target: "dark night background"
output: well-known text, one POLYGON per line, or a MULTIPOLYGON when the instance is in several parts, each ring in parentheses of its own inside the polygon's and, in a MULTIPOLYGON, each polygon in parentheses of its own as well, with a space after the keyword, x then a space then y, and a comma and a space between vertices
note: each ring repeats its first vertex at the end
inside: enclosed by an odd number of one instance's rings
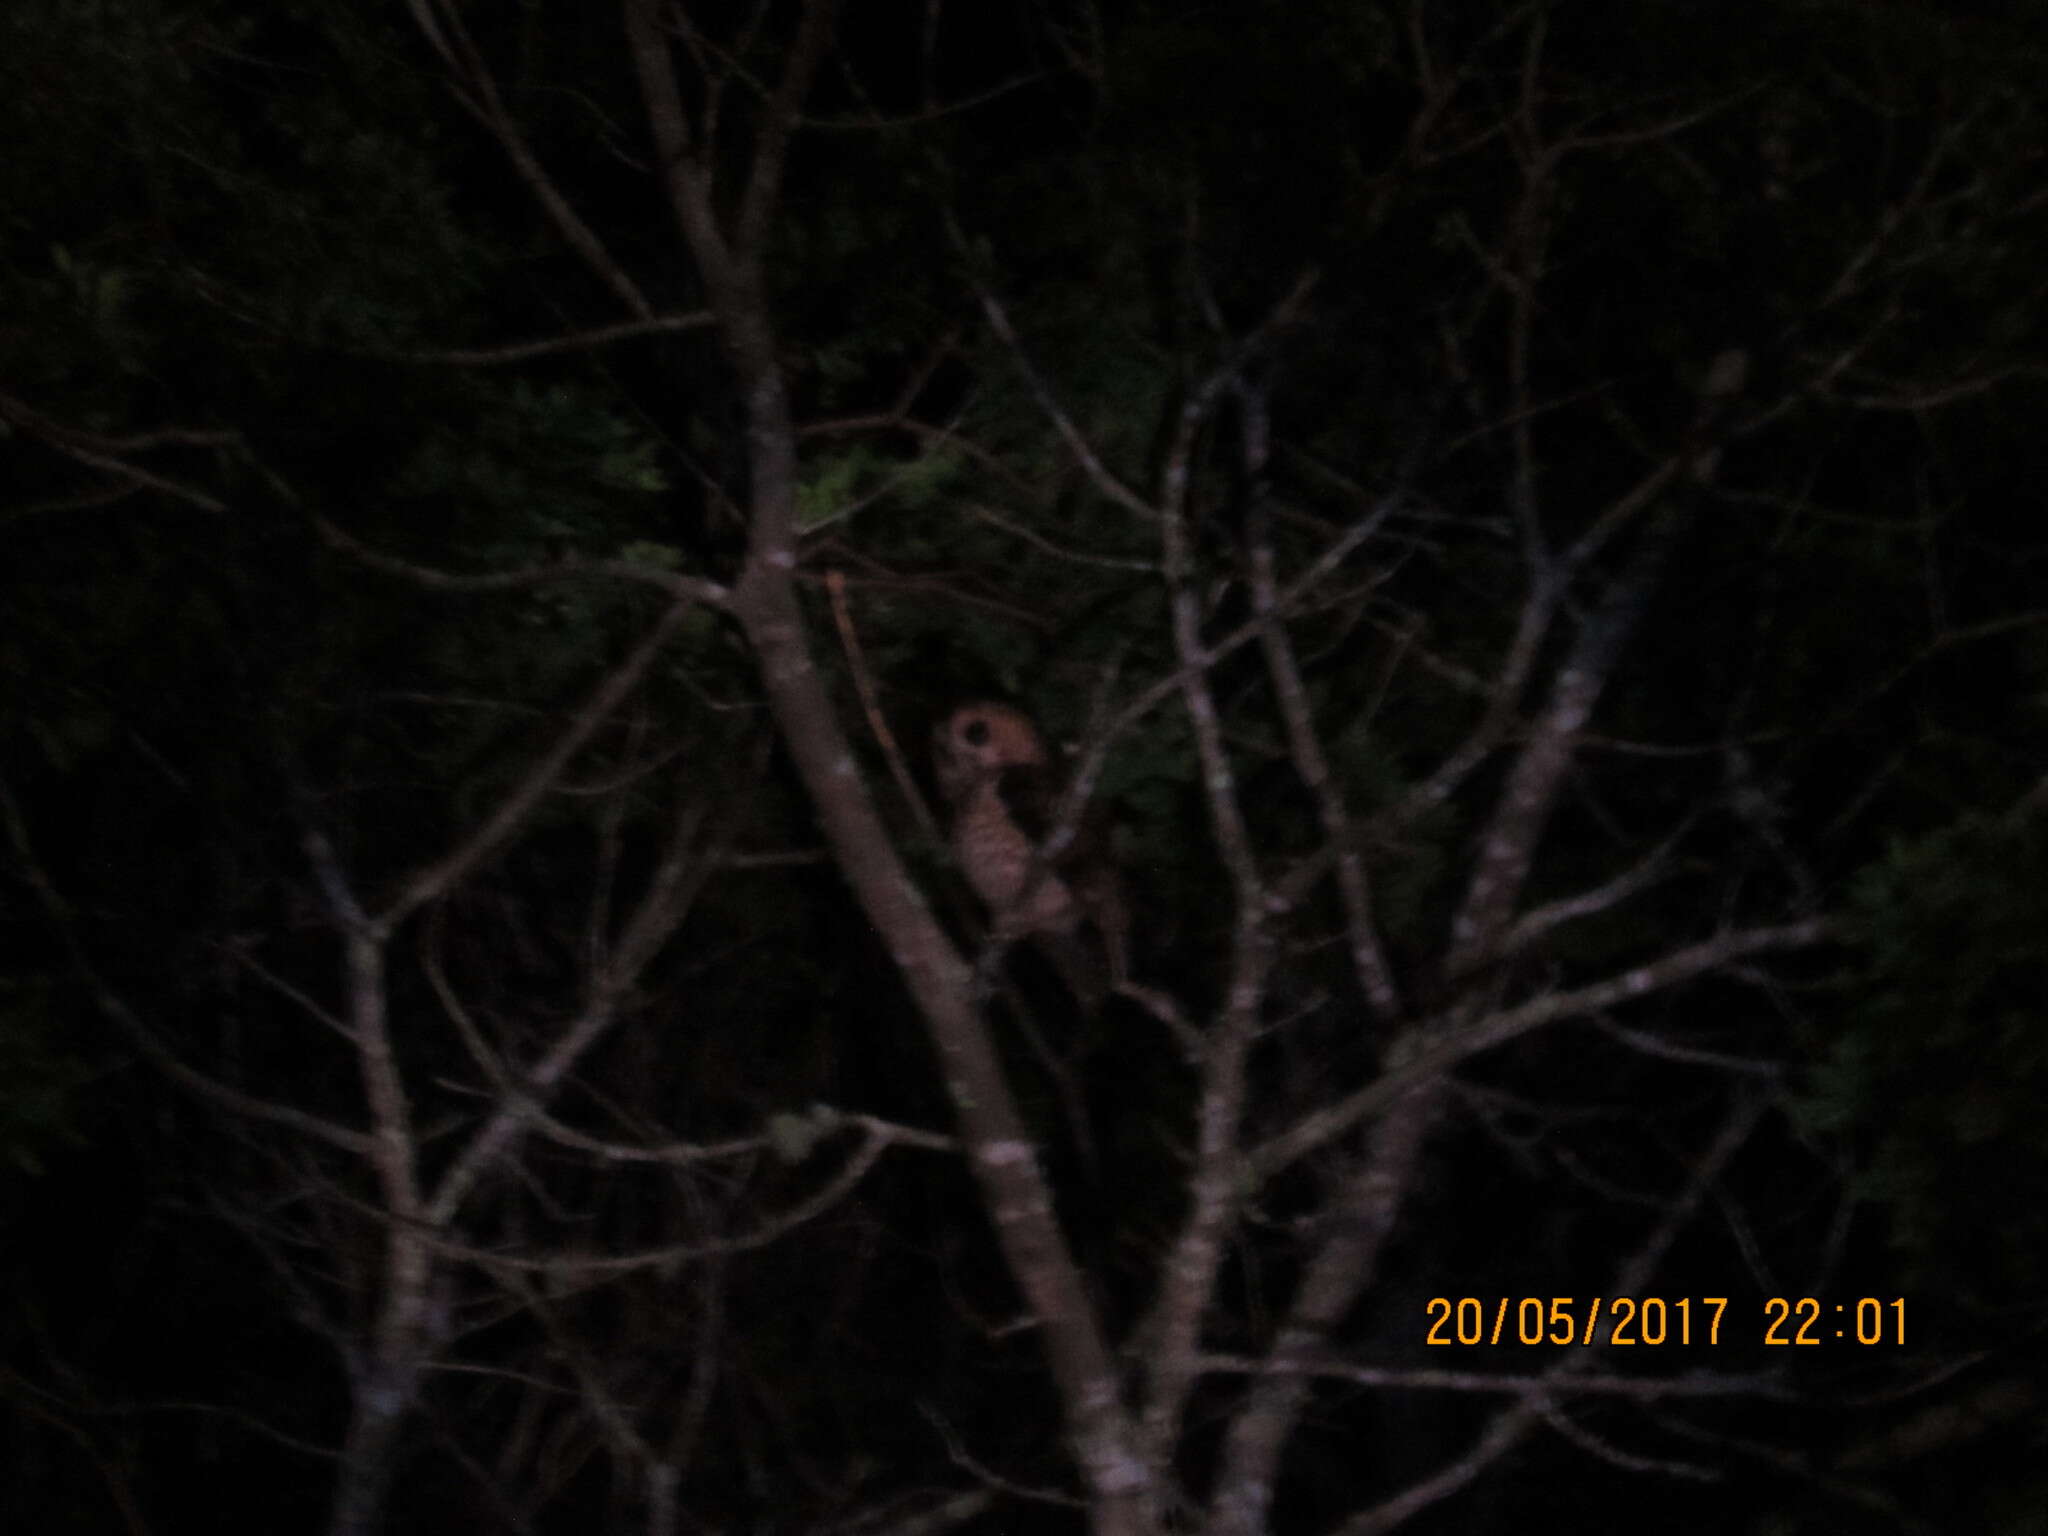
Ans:
POLYGON ((0 20, 0 1519, 4 1531, 1263 1532, 2048 1533, 2041 1360, 2048 1307, 2048 121, 2048 11, 2028 4, 1041 0, 580 5, 556 0, 13 0, 0 20), (1089 1007, 1031 942, 1000 957, 940 830, 926 743, 954 705, 986 697, 1027 707, 1092 797, 1126 890, 1139 994, 1089 1007), (1433 1300, 1626 1296, 1729 1299, 1716 1344, 1432 1346, 1433 1300), (1049 1255, 981 1169, 1009 1138, 961 1083, 962 1039, 989 1043, 1052 1195, 1049 1255), (1149 1492, 1127 1508, 1083 1452, 1060 1339, 1106 1347, 1149 1492), (786 588, 831 707, 807 707, 763 641, 786 588), (1176 1357, 1168 1278, 1209 1192, 1220 1221, 1176 1357), (1769 1344, 1769 1298, 1810 1298, 1818 1343, 1769 1344), (1243 1514, 1256 1425, 1278 1426, 1269 1505, 1243 1514), (664 142, 650 65, 675 86, 684 138, 664 142), (1882 1340, 1851 1338, 1861 1298, 1882 1303, 1882 1340))

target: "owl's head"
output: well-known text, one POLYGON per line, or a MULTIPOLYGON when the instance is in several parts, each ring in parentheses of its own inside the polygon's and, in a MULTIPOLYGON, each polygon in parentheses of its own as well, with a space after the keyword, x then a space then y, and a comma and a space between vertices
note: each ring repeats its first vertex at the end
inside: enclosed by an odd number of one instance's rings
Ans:
POLYGON ((976 784, 986 782, 1010 768, 1043 766, 1049 761, 1043 738, 1029 716, 1011 706, 990 702, 976 702, 957 708, 934 730, 933 757, 940 788, 949 800, 956 802, 976 784))

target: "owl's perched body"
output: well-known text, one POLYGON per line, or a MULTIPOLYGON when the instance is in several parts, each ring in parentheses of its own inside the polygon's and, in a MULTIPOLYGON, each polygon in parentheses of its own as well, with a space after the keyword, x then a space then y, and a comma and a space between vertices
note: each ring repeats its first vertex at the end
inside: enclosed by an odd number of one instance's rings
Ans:
POLYGON ((939 787, 951 807, 951 838, 958 863, 1005 939, 1029 936, 1036 939, 1079 997, 1093 1006, 1104 994, 1103 969, 1112 985, 1127 980, 1127 919, 1120 878, 1105 854, 1097 827, 1085 816, 1066 845, 1046 861, 1037 852, 1051 832, 1063 785, 1040 733, 1027 714, 1007 705, 983 702, 956 708, 934 732, 934 758, 939 787), (1090 951, 1082 934, 1089 929, 1100 944, 1100 957, 1090 951))

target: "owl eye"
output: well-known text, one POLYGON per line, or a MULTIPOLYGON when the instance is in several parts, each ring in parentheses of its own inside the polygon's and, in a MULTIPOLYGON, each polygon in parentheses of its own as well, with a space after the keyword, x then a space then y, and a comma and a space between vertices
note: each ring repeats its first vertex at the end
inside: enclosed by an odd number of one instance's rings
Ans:
POLYGON ((968 744, 978 747, 987 744, 990 734, 988 725, 985 720, 975 719, 964 727, 962 734, 968 744))

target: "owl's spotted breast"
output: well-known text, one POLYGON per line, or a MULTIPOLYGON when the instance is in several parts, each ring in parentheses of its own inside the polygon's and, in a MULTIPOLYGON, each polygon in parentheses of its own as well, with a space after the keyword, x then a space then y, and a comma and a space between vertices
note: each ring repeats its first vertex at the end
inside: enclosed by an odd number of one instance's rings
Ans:
POLYGON ((1037 851, 1050 832, 1062 789, 1041 733, 1027 714, 1008 705, 976 702, 954 710, 934 732, 934 762, 939 785, 951 808, 951 839, 959 866, 1002 930, 1061 942, 1049 947, 1070 952, 1081 929, 1093 928, 1111 979, 1121 985, 1126 973, 1126 920, 1121 884, 1092 818, 1085 816, 1066 846, 1041 869, 1037 851))

